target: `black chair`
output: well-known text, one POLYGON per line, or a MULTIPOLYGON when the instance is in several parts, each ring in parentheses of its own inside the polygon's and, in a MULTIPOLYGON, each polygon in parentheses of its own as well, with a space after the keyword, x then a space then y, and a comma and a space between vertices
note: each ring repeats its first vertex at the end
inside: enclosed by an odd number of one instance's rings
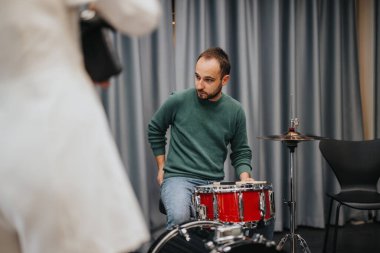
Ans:
POLYGON ((352 208, 362 210, 380 210, 380 195, 377 189, 377 184, 380 177, 380 139, 375 140, 359 141, 331 140, 321 140, 319 146, 321 153, 333 171, 339 183, 341 188, 340 192, 333 194, 326 193, 331 199, 329 213, 326 228, 323 250, 325 253, 327 244, 333 202, 337 201, 335 221, 335 230, 333 240, 333 249, 336 253, 338 224, 340 208, 342 205, 352 208))

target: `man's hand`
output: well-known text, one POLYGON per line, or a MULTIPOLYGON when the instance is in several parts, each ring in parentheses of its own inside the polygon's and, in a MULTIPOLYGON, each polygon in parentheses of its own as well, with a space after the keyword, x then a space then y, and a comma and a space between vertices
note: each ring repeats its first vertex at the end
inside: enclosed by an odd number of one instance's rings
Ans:
POLYGON ((159 169, 157 175, 157 181, 160 186, 161 186, 162 183, 164 178, 164 171, 163 169, 159 169))
POLYGON ((160 155, 155 157, 157 165, 158 170, 157 177, 157 181, 160 186, 161 186, 162 183, 164 178, 164 171, 165 159, 165 155, 160 155))
POLYGON ((240 180, 243 181, 247 182, 248 181, 253 181, 251 182, 256 181, 252 178, 251 178, 250 174, 248 172, 244 172, 240 174, 240 180))

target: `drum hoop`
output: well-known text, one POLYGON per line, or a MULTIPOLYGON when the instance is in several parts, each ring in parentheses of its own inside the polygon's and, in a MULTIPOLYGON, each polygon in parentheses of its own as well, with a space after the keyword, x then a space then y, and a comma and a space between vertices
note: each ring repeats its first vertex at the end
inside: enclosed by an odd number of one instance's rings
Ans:
POLYGON ((196 193, 213 193, 213 191, 214 193, 213 188, 210 188, 206 189, 196 189, 195 188, 194 193, 198 194, 196 193))
POLYGON ((210 185, 205 185, 195 186, 194 193, 213 193, 213 185, 209 184, 210 185))
POLYGON ((181 229, 185 229, 195 227, 198 225, 223 225, 222 223, 215 221, 191 221, 177 226, 170 231, 167 235, 162 238, 161 239, 159 243, 151 250, 149 250, 149 253, 154 253, 161 249, 161 248, 164 244, 165 243, 176 236, 178 231, 181 229))
POLYGON ((222 187, 218 186, 214 188, 214 192, 217 193, 236 192, 242 192, 254 190, 255 191, 268 190, 272 190, 272 185, 268 184, 244 184, 246 185, 242 185, 238 186, 237 185, 229 186, 224 186, 222 187))
POLYGON ((248 183, 246 184, 238 185, 234 185, 206 186, 197 186, 195 189, 194 193, 207 193, 205 194, 212 193, 216 193, 235 192, 241 192, 253 190, 259 190, 257 191, 264 190, 272 190, 272 184, 264 183, 256 184, 252 183, 248 183))

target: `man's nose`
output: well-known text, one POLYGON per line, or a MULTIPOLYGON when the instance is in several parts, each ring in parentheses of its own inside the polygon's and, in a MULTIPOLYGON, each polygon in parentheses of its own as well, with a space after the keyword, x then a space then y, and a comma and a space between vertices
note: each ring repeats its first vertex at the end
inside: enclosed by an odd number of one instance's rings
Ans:
POLYGON ((202 90, 204 87, 203 80, 200 80, 196 82, 196 89, 198 90, 202 90))

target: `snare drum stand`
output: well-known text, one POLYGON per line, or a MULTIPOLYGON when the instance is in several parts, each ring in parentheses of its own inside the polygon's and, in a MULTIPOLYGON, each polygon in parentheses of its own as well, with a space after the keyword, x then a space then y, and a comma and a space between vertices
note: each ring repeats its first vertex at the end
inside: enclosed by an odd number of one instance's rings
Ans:
POLYGON ((299 234, 295 234, 295 220, 296 202, 294 199, 294 153, 297 146, 298 142, 297 140, 284 140, 284 141, 289 149, 290 153, 290 201, 283 202, 288 205, 290 210, 290 233, 286 234, 280 241, 277 246, 277 250, 281 250, 284 246, 287 240, 290 240, 291 244, 291 253, 296 253, 296 238, 302 248, 304 253, 311 253, 311 252, 306 242, 299 234))

